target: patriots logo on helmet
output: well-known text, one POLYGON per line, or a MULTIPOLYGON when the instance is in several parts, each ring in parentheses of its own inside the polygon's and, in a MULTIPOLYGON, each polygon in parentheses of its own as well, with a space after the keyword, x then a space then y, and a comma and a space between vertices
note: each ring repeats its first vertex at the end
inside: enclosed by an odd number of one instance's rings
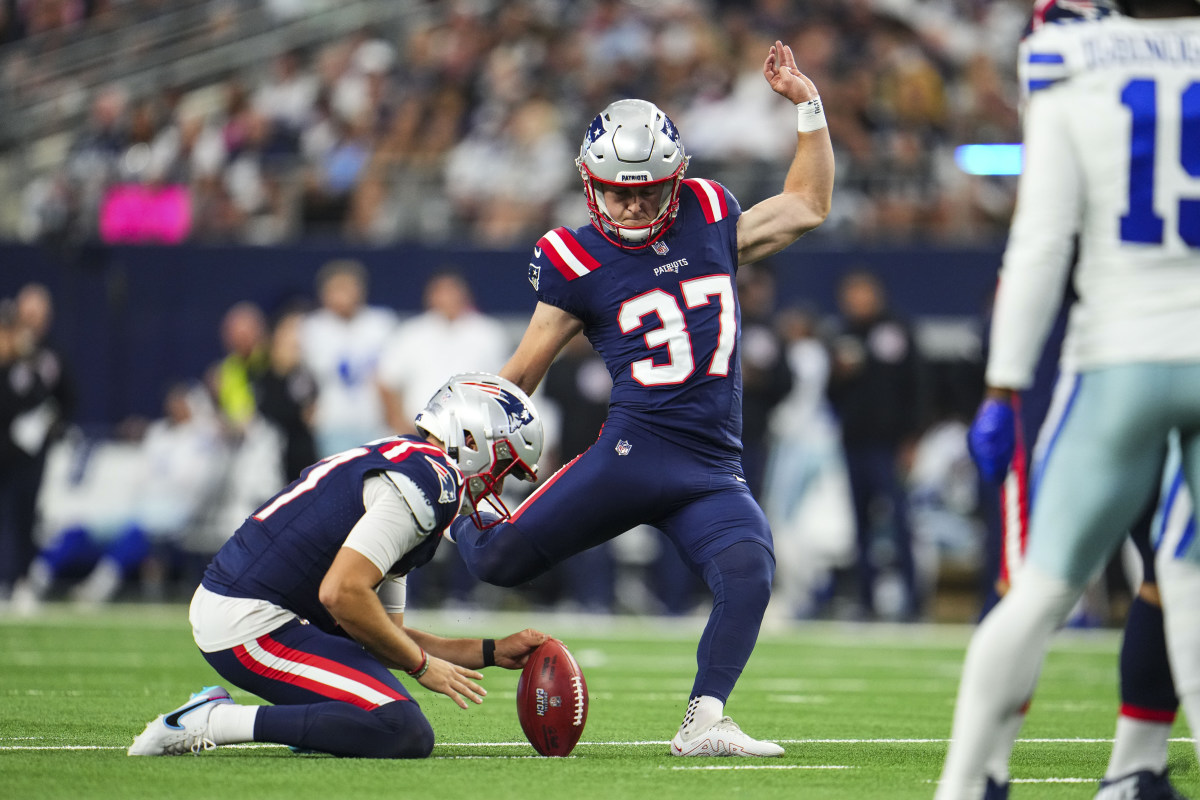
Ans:
POLYGON ((533 415, 524 402, 506 390, 501 389, 497 397, 498 402, 507 414, 510 431, 514 431, 533 421, 533 415))
POLYGON ((1032 15, 1027 25, 1022 39, 1048 24, 1096 20, 1114 13, 1112 0, 1036 0, 1032 15))
POLYGON ((584 148, 585 152, 589 148, 591 144, 605 134, 605 127, 602 115, 597 115, 593 120, 585 136, 585 144, 584 148))
POLYGON ((670 118, 663 114, 664 123, 662 128, 662 132, 667 135, 670 139, 675 140, 679 139, 677 130, 670 118))
POLYGON ((500 386, 490 383, 471 382, 463 384, 471 386, 493 396, 506 414, 510 432, 532 422, 534 418, 532 412, 520 398, 500 386))

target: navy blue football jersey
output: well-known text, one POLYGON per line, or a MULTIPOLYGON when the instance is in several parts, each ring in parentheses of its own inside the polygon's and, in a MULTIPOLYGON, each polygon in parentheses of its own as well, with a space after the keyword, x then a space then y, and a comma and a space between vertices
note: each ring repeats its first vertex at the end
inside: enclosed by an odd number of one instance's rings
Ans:
POLYGON ((293 612, 325 630, 334 631, 337 625, 317 597, 320 584, 350 531, 366 511, 363 502, 363 482, 370 473, 399 472, 416 484, 434 510, 435 528, 386 572, 389 576, 402 575, 431 560, 444 532, 458 512, 464 488, 464 476, 444 451, 416 437, 404 436, 383 440, 335 454, 305 469, 301 476, 255 511, 220 549, 203 575, 202 584, 217 594, 266 600, 293 612))
POLYGON ((528 273, 539 300, 562 309, 584 321, 584 333, 604 360, 613 380, 609 417, 622 416, 678 435, 682 441, 707 449, 740 451, 742 389, 739 356, 740 312, 736 296, 737 242, 736 224, 741 211, 734 196, 718 183, 698 178, 683 181, 677 218, 663 237, 651 246, 631 251, 608 242, 593 226, 553 229, 537 242, 528 273))

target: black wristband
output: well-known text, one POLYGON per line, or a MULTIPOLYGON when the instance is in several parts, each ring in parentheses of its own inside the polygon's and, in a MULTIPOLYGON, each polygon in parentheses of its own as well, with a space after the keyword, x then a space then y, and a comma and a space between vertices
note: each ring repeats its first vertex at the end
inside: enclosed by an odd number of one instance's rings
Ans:
POLYGON ((495 666, 495 651, 496 643, 494 639, 482 638, 482 649, 483 667, 495 666))

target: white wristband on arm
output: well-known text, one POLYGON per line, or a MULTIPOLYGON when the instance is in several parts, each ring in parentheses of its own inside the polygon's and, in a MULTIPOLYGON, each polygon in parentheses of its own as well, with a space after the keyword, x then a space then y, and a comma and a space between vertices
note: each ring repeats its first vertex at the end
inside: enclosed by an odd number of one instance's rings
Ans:
POLYGON ((798 115, 798 133, 809 133, 822 129, 827 125, 821 101, 819 97, 796 104, 798 115))

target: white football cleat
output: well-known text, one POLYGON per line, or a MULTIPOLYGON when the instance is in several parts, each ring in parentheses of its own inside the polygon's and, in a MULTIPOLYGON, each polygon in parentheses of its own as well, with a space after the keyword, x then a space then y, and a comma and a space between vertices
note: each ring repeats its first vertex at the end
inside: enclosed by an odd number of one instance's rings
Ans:
POLYGON ((706 730, 699 732, 685 740, 681 732, 676 734, 670 744, 672 755, 687 757, 704 757, 731 756, 754 757, 776 757, 784 754, 784 749, 775 743, 757 740, 744 733, 730 717, 726 716, 706 730))
POLYGON ((191 696, 188 702, 148 723, 144 731, 136 737, 127 752, 131 756, 151 756, 178 755, 189 752, 195 754, 217 747, 210 736, 208 722, 213 708, 221 704, 232 704, 232 699, 224 687, 210 686, 191 696))

